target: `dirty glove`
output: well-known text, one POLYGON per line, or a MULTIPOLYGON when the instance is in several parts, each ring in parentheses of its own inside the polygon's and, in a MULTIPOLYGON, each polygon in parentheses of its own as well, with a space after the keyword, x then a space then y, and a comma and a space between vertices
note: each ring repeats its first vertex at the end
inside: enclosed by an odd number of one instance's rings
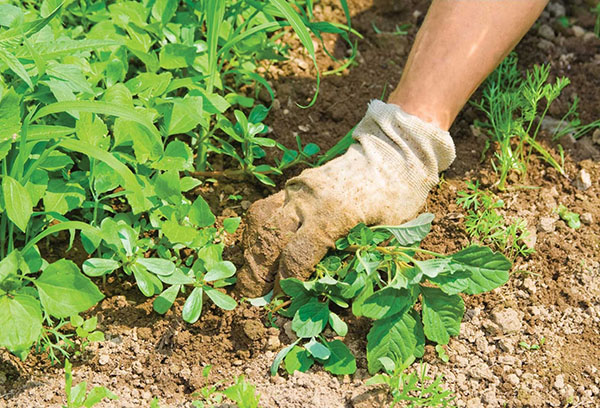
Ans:
POLYGON ((372 100, 365 115, 352 134, 356 141, 345 154, 320 167, 304 170, 299 176, 289 180, 283 191, 254 203, 248 210, 246 228, 243 240, 245 264, 239 272, 236 290, 244 296, 254 297, 266 294, 279 279, 294 277, 305 279, 310 276, 315 266, 340 237, 345 236, 357 223, 397 225, 414 218, 426 199, 428 192, 438 181, 438 173, 449 167, 455 157, 454 145, 449 133, 404 112, 399 106, 372 100))

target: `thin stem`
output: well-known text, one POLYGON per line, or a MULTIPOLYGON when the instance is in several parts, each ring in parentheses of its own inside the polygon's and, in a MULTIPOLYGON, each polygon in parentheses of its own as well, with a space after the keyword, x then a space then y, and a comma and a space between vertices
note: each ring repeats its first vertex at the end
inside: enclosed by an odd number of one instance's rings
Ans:
POLYGON ((351 245, 342 251, 354 253, 361 249, 365 248, 374 249, 384 254, 395 255, 404 255, 408 257, 412 260, 414 260, 413 258, 403 252, 404 251, 414 251, 433 256, 443 258, 447 256, 442 254, 416 247, 412 247, 398 246, 389 247, 375 246, 376 247, 367 246, 351 245))

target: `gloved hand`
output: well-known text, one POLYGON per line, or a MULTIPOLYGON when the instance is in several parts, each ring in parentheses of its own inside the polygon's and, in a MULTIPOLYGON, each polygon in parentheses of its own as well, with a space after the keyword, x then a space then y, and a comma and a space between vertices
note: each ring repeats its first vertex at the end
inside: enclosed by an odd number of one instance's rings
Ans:
POLYGON ((366 114, 352 134, 358 142, 352 145, 345 154, 320 167, 306 170, 286 183, 285 189, 265 199, 256 202, 248 209, 246 230, 243 239, 245 264, 238 273, 237 293, 250 297, 261 296, 268 292, 278 279, 293 277, 305 279, 311 275, 315 266, 340 237, 345 236, 357 223, 397 225, 414 218, 426 199, 428 192, 439 180, 438 173, 449 167, 455 157, 454 145, 449 133, 404 112, 399 106, 375 100, 370 103, 366 114))

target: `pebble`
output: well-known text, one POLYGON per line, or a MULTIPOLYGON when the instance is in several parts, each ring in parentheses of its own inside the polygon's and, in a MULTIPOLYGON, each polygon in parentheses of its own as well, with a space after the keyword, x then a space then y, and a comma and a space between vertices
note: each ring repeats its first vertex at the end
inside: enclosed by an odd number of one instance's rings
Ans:
POLYGON ((469 408, 483 408, 483 406, 480 399, 476 397, 469 399, 466 403, 466 407, 469 408))
POLYGON ((516 374, 512 373, 507 376, 507 381, 511 384, 515 386, 518 386, 520 382, 520 380, 518 376, 516 374))
POLYGON ((585 191, 592 186, 591 176, 590 175, 585 169, 581 169, 573 183, 576 188, 582 191, 585 191))
POLYGON ((105 365, 109 363, 110 361, 110 356, 107 354, 103 354, 101 355, 100 356, 98 362, 101 365, 105 365))
POLYGON ((250 207, 251 203, 251 202, 247 200, 242 200, 240 204, 243 210, 247 210, 250 207))
POLYGON ((593 133, 592 134, 592 139, 593 143, 600 145, 600 127, 599 129, 595 129, 593 133))
POLYGON ((582 37, 584 36, 586 32, 585 29, 577 25, 573 25, 571 28, 574 36, 578 38, 582 37))
POLYGON ((547 233, 554 232, 555 230, 555 224, 556 220, 554 218, 550 217, 541 217, 540 219, 537 227, 538 231, 547 233))
POLYGON ((294 332, 291 327, 292 325, 292 321, 287 321, 283 326, 284 331, 286 335, 292 342, 296 340, 297 338, 296 334, 294 332))
POLYGON ((270 336, 269 338, 268 336, 266 348, 269 350, 273 351, 278 350, 281 345, 281 343, 278 337, 279 336, 270 336))
POLYGON ((581 222, 586 225, 591 225, 593 222, 593 216, 591 213, 587 212, 582 214, 581 215, 581 222))
POLYGON ((550 26, 546 24, 542 24, 539 28, 538 30, 538 34, 542 37, 548 40, 554 40, 556 36, 555 32, 554 31, 550 26))
POLYGON ((494 376, 493 373, 487 364, 483 363, 480 363, 470 368, 468 371, 469 376, 475 379, 481 379, 492 380, 494 376))
POLYGON ((583 36, 583 41, 586 42, 595 40, 597 38, 595 34, 596 33, 590 32, 586 32, 583 36))
POLYGON ((132 366, 133 372, 139 375, 141 375, 143 372, 143 367, 140 361, 134 361, 132 364, 132 366))
POLYGON ((539 43, 538 41, 537 47, 544 51, 550 51, 554 46, 554 44, 550 41, 546 39, 540 39, 539 43))
POLYGON ((552 16, 557 17, 561 17, 566 15, 566 11, 565 6, 564 7, 561 3, 555 2, 551 2, 553 3, 548 4, 547 9, 551 14, 552 16))
POLYGON ((511 308, 507 308, 499 311, 495 311, 492 315, 492 319, 499 327, 501 331, 505 334, 513 332, 517 332, 521 329, 522 325, 521 320, 517 311, 511 308))
POLYGON ((557 391, 561 391, 564 387, 565 386, 564 375, 560 374, 556 376, 553 386, 557 391))

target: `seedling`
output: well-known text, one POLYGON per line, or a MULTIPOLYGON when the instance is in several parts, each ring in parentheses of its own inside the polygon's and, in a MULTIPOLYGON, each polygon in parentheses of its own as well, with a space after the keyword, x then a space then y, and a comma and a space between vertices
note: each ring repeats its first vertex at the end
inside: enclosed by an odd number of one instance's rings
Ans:
POLYGON ((101 386, 94 387, 88 394, 87 389, 87 381, 82 382, 73 387, 72 384, 72 366, 69 360, 65 360, 65 391, 67 404, 62 406, 65 408, 79 408, 83 407, 88 408, 92 407, 106 398, 110 400, 118 400, 117 394, 116 395, 106 388, 101 386))
MULTIPOLYGON (((248 382, 244 376, 238 376, 234 384, 221 391, 217 391, 222 382, 218 382, 210 386, 203 387, 200 391, 193 394, 194 398, 199 396, 202 398, 192 402, 193 407, 202 408, 212 407, 217 404, 221 404, 224 398, 227 398, 235 403, 238 408, 258 408, 260 397, 256 392, 256 387, 248 382)), ((206 366, 203 370, 202 374, 204 378, 208 378, 212 366, 206 366)))
POLYGON ((377 374, 369 379, 365 384, 370 385, 384 384, 388 387, 393 399, 391 403, 390 408, 396 407, 398 403, 404 402, 406 407, 428 407, 432 408, 445 407, 455 407, 450 403, 456 398, 451 391, 444 389, 442 385, 443 376, 439 375, 434 379, 428 375, 428 366, 423 363, 414 371, 407 371, 414 359, 410 359, 404 364, 396 368, 395 362, 383 356, 382 361, 386 374, 377 374))
POLYGON ((520 346, 525 349, 530 351, 535 350, 539 350, 545 343, 545 337, 541 337, 541 338, 538 344, 532 344, 532 345, 524 341, 519 342, 519 346, 520 346))
POLYGON ((566 206, 562 204, 557 207, 556 211, 561 219, 565 221, 569 227, 575 230, 581 228, 580 215, 574 212, 568 210, 566 206))
POLYGON ((478 181, 472 182, 466 181, 468 191, 459 191, 457 201, 467 212, 465 219, 465 227, 467 232, 474 241, 493 246, 509 256, 512 260, 520 255, 526 257, 535 252, 533 248, 528 247, 526 243, 530 234, 525 220, 517 218, 509 224, 503 215, 496 210, 504 207, 504 202, 487 191, 480 190, 478 181))
POLYGON ((458 335, 465 305, 458 293, 477 294, 495 289, 508 280, 511 263, 506 257, 485 247, 473 245, 449 256, 420 248, 419 244, 430 231, 433 214, 422 214, 416 219, 400 226, 382 226, 368 227, 361 224, 352 229, 349 235, 336 243, 336 251, 324 258, 318 265, 313 279, 304 283, 294 278, 281 280, 281 288, 290 299, 289 307, 280 309, 280 313, 292 319, 292 329, 300 339, 278 353, 270 371, 275 375, 282 360, 288 372, 308 370, 315 362, 322 364, 324 369, 335 374, 351 374, 357 369, 353 354, 340 339, 329 340, 323 333, 328 324, 336 334, 342 337, 347 334, 348 326, 339 314, 339 310, 348 309, 357 317, 363 316, 374 321, 367 338, 367 359, 369 372, 375 373, 383 368, 382 358, 387 358, 399 366, 409 359, 423 356, 425 339, 440 345, 446 345, 452 335, 458 335))

